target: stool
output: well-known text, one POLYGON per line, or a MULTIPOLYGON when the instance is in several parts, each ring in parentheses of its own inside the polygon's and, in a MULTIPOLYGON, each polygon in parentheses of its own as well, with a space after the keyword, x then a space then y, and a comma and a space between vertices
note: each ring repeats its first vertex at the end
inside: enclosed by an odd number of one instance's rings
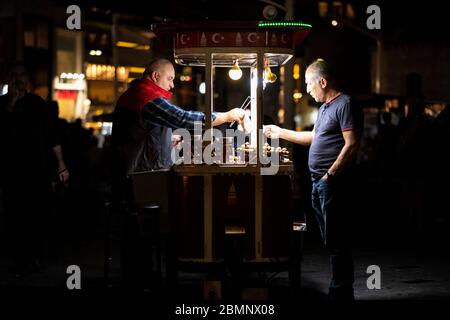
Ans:
POLYGON ((110 266, 113 259, 111 249, 111 244, 113 237, 112 227, 113 215, 124 215, 127 210, 127 206, 125 202, 118 203, 116 202, 107 201, 104 205, 104 263, 104 275, 103 273, 105 287, 110 287, 109 279, 110 273, 110 266))
MULTIPOLYGON (((139 281, 144 280, 152 281, 145 275, 149 275, 153 269, 152 264, 152 258, 153 252, 155 252, 156 278, 158 284, 162 281, 160 226, 160 207, 157 205, 132 205, 124 202, 120 203, 106 202, 104 206, 104 218, 105 222, 104 235, 104 283, 106 287, 110 287, 110 267, 113 259, 112 254, 111 245, 113 237, 112 227, 112 223, 114 215, 121 216, 121 223, 127 227, 122 227, 121 251, 123 248, 123 239, 127 236, 126 242, 128 246, 127 250, 132 246, 136 246, 133 252, 127 252, 127 258, 131 257, 132 260, 127 260, 127 267, 138 268, 137 273, 144 273, 142 274, 135 274, 139 281), (137 257, 138 261, 133 259, 137 257), (141 277, 145 278, 139 280, 141 277)), ((123 253, 121 253, 121 259, 123 259, 123 253)), ((124 266, 122 263, 122 270, 124 266)))
POLYGON ((156 279, 158 284, 160 284, 162 279, 161 254, 160 216, 160 205, 149 204, 145 205, 139 205, 134 207, 138 215, 138 219, 139 233, 142 247, 142 252, 143 272, 152 271, 152 265, 153 247, 155 251, 156 279))

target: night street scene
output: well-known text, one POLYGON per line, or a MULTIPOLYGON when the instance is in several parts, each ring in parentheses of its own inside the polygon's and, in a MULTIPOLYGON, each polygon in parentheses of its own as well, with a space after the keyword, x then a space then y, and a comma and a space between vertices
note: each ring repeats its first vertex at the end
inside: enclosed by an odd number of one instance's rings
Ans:
POLYGON ((19 308, 32 301, 44 308, 53 297, 65 303, 106 300, 99 308, 110 312, 130 302, 153 319, 301 319, 307 309, 319 314, 358 310, 366 314, 392 307, 410 314, 421 308, 445 307, 450 298, 450 232, 449 184, 450 40, 446 12, 440 1, 222 0, 110 1, 0 0, 0 306, 11 302, 19 308))

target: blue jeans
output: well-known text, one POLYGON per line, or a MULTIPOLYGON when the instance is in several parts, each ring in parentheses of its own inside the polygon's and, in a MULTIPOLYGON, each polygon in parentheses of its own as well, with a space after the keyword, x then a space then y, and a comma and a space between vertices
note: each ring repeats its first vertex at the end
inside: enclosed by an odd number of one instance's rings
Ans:
POLYGON ((350 192, 345 186, 341 177, 337 177, 328 182, 321 179, 313 180, 312 187, 312 206, 315 212, 322 238, 330 254, 331 274, 331 279, 329 289, 331 295, 346 297, 353 297, 354 267, 349 238, 350 206, 345 196, 350 192))

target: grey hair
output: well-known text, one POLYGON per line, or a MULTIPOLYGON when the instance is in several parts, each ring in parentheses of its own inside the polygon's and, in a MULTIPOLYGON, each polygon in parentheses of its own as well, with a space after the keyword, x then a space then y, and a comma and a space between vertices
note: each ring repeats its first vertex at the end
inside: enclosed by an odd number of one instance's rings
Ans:
POLYGON ((319 58, 310 64, 307 68, 307 69, 316 74, 316 77, 322 77, 328 80, 329 81, 336 81, 336 76, 334 71, 328 62, 327 62, 323 59, 319 58))
POLYGON ((156 58, 149 63, 145 69, 144 74, 143 72, 143 77, 150 77, 153 72, 155 71, 159 71, 164 65, 168 64, 172 64, 172 62, 167 59, 163 58, 156 58))

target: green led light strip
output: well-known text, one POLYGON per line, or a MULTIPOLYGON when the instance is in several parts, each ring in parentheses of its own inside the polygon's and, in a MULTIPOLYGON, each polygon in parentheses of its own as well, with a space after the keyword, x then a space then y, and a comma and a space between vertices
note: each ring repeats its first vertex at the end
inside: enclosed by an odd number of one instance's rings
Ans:
POLYGON ((260 22, 258 23, 258 27, 305 27, 312 28, 312 25, 310 24, 305 23, 301 22, 289 22, 283 21, 285 22, 260 22))

